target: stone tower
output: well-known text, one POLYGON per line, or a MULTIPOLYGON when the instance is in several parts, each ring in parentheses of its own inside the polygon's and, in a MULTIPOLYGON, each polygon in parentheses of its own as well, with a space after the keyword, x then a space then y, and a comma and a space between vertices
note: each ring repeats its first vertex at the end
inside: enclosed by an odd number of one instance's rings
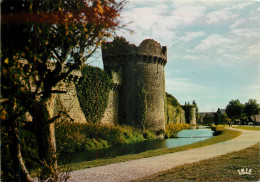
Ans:
POLYGON ((182 106, 185 112, 185 116, 186 122, 187 123, 191 125, 196 125, 196 109, 197 109, 196 105, 185 105, 183 106, 182 106))
POLYGON ((109 42, 102 46, 102 56, 105 70, 111 73, 113 80, 117 81, 117 83, 121 85, 119 93, 119 123, 133 125, 153 131, 165 130, 165 116, 164 112, 165 92, 165 84, 164 67, 167 61, 167 50, 165 46, 162 47, 159 43, 151 39, 146 39, 138 46, 136 46, 127 42, 122 38, 116 38, 113 42, 109 42))

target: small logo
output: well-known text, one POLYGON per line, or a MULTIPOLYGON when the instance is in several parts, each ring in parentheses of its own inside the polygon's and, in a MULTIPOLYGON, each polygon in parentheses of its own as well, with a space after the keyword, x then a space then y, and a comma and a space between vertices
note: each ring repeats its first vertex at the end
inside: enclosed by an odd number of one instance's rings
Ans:
POLYGON ((240 175, 251 175, 252 173, 252 169, 248 168, 240 168, 242 169, 238 169, 239 176, 240 175))

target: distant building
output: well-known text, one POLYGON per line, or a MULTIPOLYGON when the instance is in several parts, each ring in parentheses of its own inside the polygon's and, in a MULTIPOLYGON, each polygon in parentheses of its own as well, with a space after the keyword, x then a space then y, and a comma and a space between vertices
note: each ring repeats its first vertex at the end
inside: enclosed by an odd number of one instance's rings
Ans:
MULTIPOLYGON (((199 112, 199 123, 202 124, 209 124, 214 123, 214 117, 217 112, 217 111, 215 112, 199 112)), ((218 108, 218 111, 222 112, 220 113, 223 114, 225 113, 225 109, 222 109, 218 108)))
MULTIPOLYGON (((259 125, 260 127, 260 114, 256 115, 256 125, 259 125)), ((253 116, 251 117, 254 122, 254 117, 253 116)))
POLYGON ((222 115, 223 114, 225 113, 225 109, 220 109, 219 107, 219 109, 222 115))
POLYGON ((202 124, 210 124, 214 122, 214 116, 216 112, 199 112, 199 123, 202 124))

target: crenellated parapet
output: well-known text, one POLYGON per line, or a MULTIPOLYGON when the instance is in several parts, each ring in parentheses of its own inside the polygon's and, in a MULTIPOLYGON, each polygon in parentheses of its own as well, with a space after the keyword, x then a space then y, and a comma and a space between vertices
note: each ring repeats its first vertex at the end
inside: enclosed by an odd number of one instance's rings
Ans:
POLYGON ((117 39, 112 42, 105 43, 102 47, 102 56, 105 70, 118 70, 122 67, 128 64, 128 62, 133 61, 141 61, 149 63, 159 64, 165 66, 167 62, 167 50, 166 46, 162 46, 157 42, 152 39, 147 39, 140 43, 140 45, 138 46, 131 44, 123 39, 117 39))

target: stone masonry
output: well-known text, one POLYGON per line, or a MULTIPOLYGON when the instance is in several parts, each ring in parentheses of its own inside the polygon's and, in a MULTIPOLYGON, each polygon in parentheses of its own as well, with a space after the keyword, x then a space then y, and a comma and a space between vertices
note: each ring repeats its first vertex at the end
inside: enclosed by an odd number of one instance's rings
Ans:
POLYGON ((54 112, 56 116, 60 110, 67 112, 67 116, 62 116, 59 120, 69 119, 79 123, 85 123, 87 122, 85 118, 85 116, 81 108, 77 95, 76 87, 75 84, 80 84, 81 73, 79 74, 75 74, 75 72, 71 72, 73 73, 64 81, 58 84, 56 89, 60 91, 64 91, 67 93, 63 94, 55 94, 55 99, 54 112))
POLYGON ((104 69, 112 74, 113 80, 116 80, 121 86, 118 93, 118 116, 118 124, 126 124, 136 126, 146 125, 144 127, 149 130, 156 131, 165 130, 165 115, 164 110, 165 84, 164 67, 167 61, 167 50, 165 46, 161 47, 159 43, 151 39, 145 39, 138 47, 123 40, 115 40, 106 44, 102 48, 102 56, 104 65, 104 69), (140 87, 144 90, 146 97, 145 96, 146 110, 144 118, 144 123, 139 123, 138 118, 140 118, 140 112, 138 109, 138 105, 140 101, 137 96, 138 87, 140 87))
MULTIPOLYGON (((112 42, 109 42, 102 46, 102 55, 104 67, 104 70, 111 74, 113 83, 109 93, 108 104, 100 123, 105 124, 126 124, 154 131, 160 131, 165 130, 165 104, 166 100, 165 93, 165 79, 164 68, 167 62, 167 50, 166 46, 162 46, 157 42, 151 39, 146 39, 138 46, 130 44, 123 39, 116 39, 112 42), (137 94, 143 93, 143 97, 137 94), (141 104, 145 107, 140 107, 141 104)), ((76 89, 76 84, 80 84, 81 78, 82 76, 80 71, 73 71, 67 78, 66 80, 61 82, 56 86, 55 90, 64 91, 67 93, 61 94, 55 94, 54 99, 54 115, 58 114, 61 110, 67 112, 67 115, 59 119, 64 119, 69 118, 75 122, 83 123, 87 122, 78 100, 76 89)), ((194 113, 192 107, 189 110, 192 117, 190 124, 196 123, 196 108, 194 113)))
POLYGON ((196 121, 196 106, 194 105, 185 105, 181 107, 184 109, 185 113, 185 118, 187 123, 194 126, 194 124, 195 126, 197 122, 196 121))

